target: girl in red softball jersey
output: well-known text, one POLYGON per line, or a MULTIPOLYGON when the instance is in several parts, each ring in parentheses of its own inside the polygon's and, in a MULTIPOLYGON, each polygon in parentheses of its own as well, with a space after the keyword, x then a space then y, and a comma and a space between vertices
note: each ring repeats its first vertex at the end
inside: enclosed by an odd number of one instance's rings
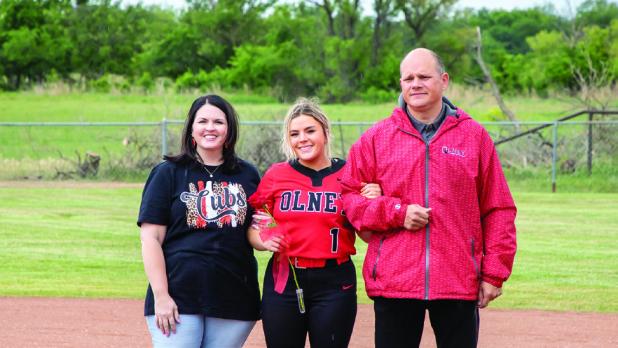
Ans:
MULTIPOLYGON (((289 111, 284 121, 282 147, 289 161, 273 164, 266 172, 255 194, 250 197, 249 202, 260 213, 255 216, 253 224, 248 233, 250 243, 258 250, 268 250, 274 252, 265 273, 262 306, 263 329, 268 347, 304 347, 307 333, 312 347, 347 347, 352 333, 356 314, 356 271, 350 256, 355 254, 355 231, 345 217, 340 196, 341 190, 339 179, 345 160, 329 157, 330 125, 326 116, 314 101, 301 98, 289 111)), ((371 199, 381 195, 378 184, 366 184, 360 192, 371 199)))

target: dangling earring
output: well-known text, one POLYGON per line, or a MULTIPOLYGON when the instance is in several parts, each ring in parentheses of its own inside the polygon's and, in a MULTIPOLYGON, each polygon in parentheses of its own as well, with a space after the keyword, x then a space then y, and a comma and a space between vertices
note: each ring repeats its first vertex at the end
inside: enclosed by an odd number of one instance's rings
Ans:
POLYGON ((195 148, 197 144, 195 139, 193 137, 192 139, 192 146, 195 148))

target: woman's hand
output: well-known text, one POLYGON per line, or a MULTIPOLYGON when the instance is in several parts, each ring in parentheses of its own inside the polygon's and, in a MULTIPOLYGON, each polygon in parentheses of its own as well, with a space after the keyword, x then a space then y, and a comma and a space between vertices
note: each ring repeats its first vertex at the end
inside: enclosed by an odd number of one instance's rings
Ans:
POLYGON ((167 336, 176 332, 176 325, 180 320, 178 309, 173 299, 169 296, 168 289, 167 275, 164 255, 161 246, 165 238, 167 227, 163 225, 152 224, 148 223, 142 223, 140 230, 140 237, 142 245, 142 254, 145 270, 155 298, 155 322, 157 327, 167 336))
POLYGON ((382 192, 381 188, 378 184, 372 183, 366 183, 362 182, 363 187, 362 187, 360 192, 362 196, 366 198, 373 199, 381 196, 382 192))
POLYGON ((176 334, 176 324, 180 322, 180 318, 177 306, 173 299, 167 294, 163 294, 165 295, 155 296, 155 322, 157 327, 161 330, 164 335, 168 336, 172 333, 176 334))

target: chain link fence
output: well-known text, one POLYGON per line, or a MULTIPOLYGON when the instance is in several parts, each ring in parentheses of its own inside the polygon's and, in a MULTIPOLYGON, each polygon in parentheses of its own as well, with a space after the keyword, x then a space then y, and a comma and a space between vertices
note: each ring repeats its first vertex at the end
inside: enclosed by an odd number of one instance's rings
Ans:
POLYGON ((559 181, 570 184, 578 181, 589 181, 592 185, 604 183, 616 190, 618 183, 618 121, 612 120, 593 121, 535 122, 514 124, 500 122, 483 124, 495 141, 502 165, 510 181, 530 181, 534 180, 556 193, 559 181), (513 137, 529 130, 536 130, 521 136, 513 137), (594 173, 595 180, 590 180, 594 173))
MULTIPOLYGON (((133 181, 143 181, 151 168, 161 160, 162 154, 178 152, 183 123, 179 120, 164 120, 160 122, 117 123, 0 123, 0 180, 41 179, 83 179, 133 181)), ((531 177, 540 178, 555 190, 558 181, 568 176, 587 175, 598 173, 609 176, 618 182, 618 121, 602 115, 583 121, 525 122, 518 123, 502 122, 491 122, 483 123, 496 143, 503 166, 510 180, 525 179, 531 177)), ((255 164, 262 173, 271 164, 285 159, 280 151, 281 137, 281 123, 272 121, 246 121, 241 123, 240 135, 237 150, 239 156, 255 164)), ((372 126, 373 122, 333 122, 331 150, 334 156, 345 158, 350 147, 366 129, 372 126)))

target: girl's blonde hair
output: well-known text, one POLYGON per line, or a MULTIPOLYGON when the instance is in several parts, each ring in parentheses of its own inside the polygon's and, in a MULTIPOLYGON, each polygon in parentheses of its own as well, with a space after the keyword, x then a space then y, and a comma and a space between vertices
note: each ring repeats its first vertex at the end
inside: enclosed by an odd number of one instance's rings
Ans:
POLYGON ((295 154, 290 142, 289 130, 292 120, 300 116, 308 116, 314 118, 322 127, 325 136, 326 142, 324 149, 327 157, 330 159, 330 121, 318 105, 318 100, 314 98, 299 98, 289 109, 284 120, 283 130, 282 135, 281 150, 288 160, 296 158, 295 154))

